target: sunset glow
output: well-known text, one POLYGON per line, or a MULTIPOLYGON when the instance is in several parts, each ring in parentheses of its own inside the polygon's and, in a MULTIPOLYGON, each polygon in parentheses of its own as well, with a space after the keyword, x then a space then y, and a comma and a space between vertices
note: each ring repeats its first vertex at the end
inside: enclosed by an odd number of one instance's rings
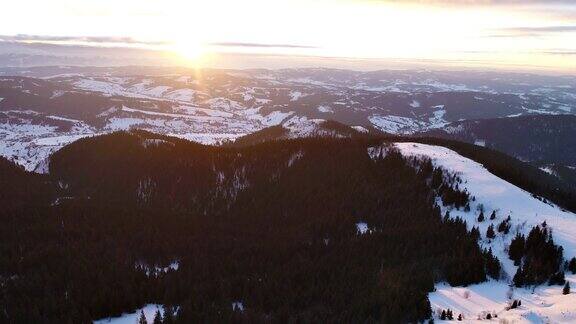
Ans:
POLYGON ((567 1, 541 2, 500 1, 491 5, 484 1, 354 1, 349 0, 279 1, 248 0, 244 1, 212 0, 120 1, 82 1, 60 0, 48 2, 36 0, 23 2, 10 2, 3 7, 4 16, 0 34, 5 36, 26 35, 40 35, 36 41, 52 42, 48 36, 71 37, 104 37, 130 39, 129 45, 171 51, 195 64, 214 53, 223 52, 379 59, 431 60, 466 65, 525 67, 531 69, 548 69, 573 73, 576 68, 576 6, 567 1), (25 21, 20 18, 24 15, 30 18, 25 21))

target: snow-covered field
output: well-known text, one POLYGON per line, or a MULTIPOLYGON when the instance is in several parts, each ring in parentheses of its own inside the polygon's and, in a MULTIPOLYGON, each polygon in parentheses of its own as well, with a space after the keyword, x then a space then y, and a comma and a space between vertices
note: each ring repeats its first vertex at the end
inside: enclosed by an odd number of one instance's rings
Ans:
POLYGON ((142 311, 143 311, 148 323, 152 323, 154 319, 155 313, 159 310, 162 315, 165 313, 161 305, 155 304, 148 304, 132 313, 125 313, 118 317, 106 318, 97 320, 92 323, 97 324, 133 324, 137 323, 142 311))
MULTIPOLYGON (((451 287, 446 284, 437 284, 435 292, 428 294, 433 312, 438 316, 442 309, 449 309, 453 310, 455 317, 462 313, 465 322, 486 322, 485 315, 489 313, 498 315, 492 320, 501 323, 576 323, 576 293, 562 295, 562 286, 539 286, 534 289, 518 288, 511 289, 508 283, 504 281, 491 281, 466 287, 451 287), (510 305, 511 300, 521 300, 521 306, 515 309, 506 310, 506 307, 510 305)), ((570 275, 565 277, 570 283, 571 287, 576 287, 576 275, 570 275)))
MULTIPOLYGON (((576 215, 566 211, 552 204, 546 203, 534 197, 529 193, 492 174, 480 164, 444 147, 413 143, 396 143, 395 146, 406 156, 425 156, 431 158, 435 165, 457 173, 463 181, 461 188, 466 188, 476 199, 471 204, 470 213, 463 210, 450 210, 451 217, 460 217, 466 221, 470 229, 474 226, 479 227, 483 238, 480 244, 486 248, 492 248, 493 253, 500 261, 507 276, 499 282, 493 281, 467 287, 450 287, 444 283, 436 286, 437 291, 429 295, 433 310, 451 308, 456 315, 461 313, 468 320, 475 320, 485 312, 495 312, 500 320, 507 320, 511 323, 576 323, 576 295, 572 294, 565 296, 561 293, 562 287, 556 286, 550 287, 546 286, 538 287, 533 291, 529 289, 513 289, 512 298, 522 300, 522 306, 516 310, 504 311, 509 302, 509 284, 517 268, 508 257, 507 248, 517 232, 527 234, 533 226, 540 225, 545 221, 551 229, 555 243, 563 247, 565 260, 576 256, 576 215), (485 238, 486 229, 492 224, 496 226, 510 215, 512 227, 509 234, 498 233, 495 239, 490 240, 485 238), (497 216, 495 220, 486 219, 482 222, 476 221, 482 205, 487 216, 495 209, 497 216)), ((567 275, 567 279, 576 287, 576 275, 567 275)), ((369 152, 375 152, 373 147, 369 152)))

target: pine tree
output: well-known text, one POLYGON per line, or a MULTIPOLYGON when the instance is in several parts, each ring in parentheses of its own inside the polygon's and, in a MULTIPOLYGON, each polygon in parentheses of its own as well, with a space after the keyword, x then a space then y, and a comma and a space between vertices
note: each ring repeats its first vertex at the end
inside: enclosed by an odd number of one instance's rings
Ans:
POLYGON ((453 314, 452 310, 448 309, 447 313, 446 315, 448 320, 453 320, 453 314))
POLYGON ((478 222, 483 222, 485 218, 484 215, 483 211, 481 211, 478 217, 478 222))
POLYGON ((563 295, 567 295, 570 294, 570 285, 568 281, 567 281, 564 286, 563 291, 563 295))
POLYGON ((162 316, 159 309, 157 309, 157 310, 154 317, 153 322, 153 324, 162 324, 163 322, 162 316))
POLYGON ((138 320, 138 324, 148 324, 147 321, 147 320, 144 314, 143 310, 141 310, 140 316, 138 320))
POLYGON ((524 275, 521 267, 518 267, 517 271, 513 278, 514 285, 517 287, 522 287, 524 284, 524 275))
POLYGON ((576 274, 576 257, 573 257, 568 264, 568 270, 572 272, 572 274, 576 274))
POLYGON ((496 217, 496 211, 495 210, 491 213, 490 220, 494 220, 496 217))
POLYGON ((492 225, 490 225, 487 230, 486 235, 487 238, 492 239, 495 237, 494 226, 492 225))
POLYGON ((565 282, 565 275, 563 271, 561 271, 552 275, 549 280, 549 285, 563 285, 565 282))
POLYGON ((481 237, 480 231, 479 231, 478 227, 473 227, 470 232, 470 234, 474 241, 478 241, 481 237))
POLYGON ((440 316, 440 320, 446 320, 446 311, 444 310, 443 309, 440 316))
POLYGON ((493 254, 491 249, 490 247, 488 251, 484 250, 484 254, 485 264, 486 273, 491 277, 498 280, 500 278, 501 266, 500 262, 493 254))
POLYGON ((163 307, 164 313, 163 323, 166 324, 170 324, 174 323, 174 312, 172 307, 168 305, 164 305, 163 307))
POLYGON ((524 236, 523 236, 518 233, 514 239, 512 241, 509 247, 509 256, 512 261, 513 259, 515 266, 519 266, 524 255, 525 245, 525 240, 524 236))
POLYGON ((514 300, 510 308, 513 309, 514 309, 518 307, 518 301, 516 300, 514 300))
POLYGON ((509 234, 510 224, 507 220, 503 220, 498 226, 498 232, 503 232, 505 234, 509 234))
POLYGON ((459 314, 457 319, 459 320, 457 321, 462 321, 463 319, 463 318, 462 314, 459 314))

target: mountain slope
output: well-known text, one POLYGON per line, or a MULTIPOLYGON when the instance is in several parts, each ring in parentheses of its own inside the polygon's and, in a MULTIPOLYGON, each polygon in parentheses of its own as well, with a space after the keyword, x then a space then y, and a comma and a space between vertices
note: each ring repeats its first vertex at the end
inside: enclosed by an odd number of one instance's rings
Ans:
MULTIPOLYGON (((510 282, 517 268, 508 256, 508 249, 513 238, 519 233, 527 235, 533 227, 545 223, 552 233, 555 243, 562 246, 566 261, 576 256, 576 214, 563 211, 556 206, 537 199, 530 194, 493 175, 480 164, 465 158, 446 148, 415 143, 400 143, 396 144, 404 156, 424 156, 432 159, 434 165, 440 166, 458 174, 463 180, 462 187, 476 198, 470 205, 470 211, 443 207, 443 213, 449 211, 450 217, 464 219, 470 230, 474 227, 478 228, 482 234, 480 244, 485 248, 490 248, 499 259, 506 273, 504 283, 492 282, 464 288, 454 288, 444 284, 437 286, 437 291, 431 294, 432 309, 450 309, 470 320, 485 317, 488 313, 497 314, 500 320, 516 321, 530 324, 533 320, 563 322, 573 321, 576 316, 576 309, 568 305, 576 300, 575 295, 563 296, 561 287, 538 289, 535 293, 530 289, 519 288, 513 289, 507 286, 506 282, 510 282), (511 228, 509 233, 498 232, 494 238, 488 238, 484 234, 489 226, 496 226, 505 220, 510 215, 509 224, 511 228), (484 211, 487 215, 495 211, 496 219, 478 221, 479 211, 484 211), (524 307, 509 311, 512 300, 521 299, 524 307), (540 301, 547 301, 547 305, 541 306, 540 301), (467 290, 469 297, 462 297, 467 290)), ((572 274, 566 277, 572 283, 576 282, 576 275, 572 274)))
POLYGON ((280 125, 268 127, 264 129, 238 138, 230 145, 238 147, 253 145, 268 141, 272 141, 289 139, 314 137, 335 138, 364 138, 381 136, 383 133, 372 127, 352 126, 345 125, 331 120, 309 120, 306 118, 299 118, 293 117, 280 125))
MULTIPOLYGON (((40 208, 28 219, 19 219, 6 231, 18 229, 19 235, 0 239, 8 250, 21 246, 19 260, 6 259, 0 254, 0 274, 3 281, 1 300, 12 322, 63 321, 81 322, 118 315, 152 302, 179 307, 178 320, 182 322, 277 321, 364 321, 370 318, 388 322, 422 321, 431 315, 427 297, 438 275, 455 285, 483 282, 490 273, 484 268, 490 254, 481 250, 462 224, 442 219, 425 176, 398 154, 392 154, 380 161, 372 161, 366 153, 368 143, 362 139, 315 138, 265 143, 242 148, 211 147, 146 132, 121 132, 99 137, 82 139, 57 152, 52 159, 49 176, 60 195, 50 204, 40 208), (50 298, 35 297, 40 285, 50 298), (233 305, 240 305, 244 311, 235 311, 233 305)), ((446 186, 454 186, 447 176, 446 186)))

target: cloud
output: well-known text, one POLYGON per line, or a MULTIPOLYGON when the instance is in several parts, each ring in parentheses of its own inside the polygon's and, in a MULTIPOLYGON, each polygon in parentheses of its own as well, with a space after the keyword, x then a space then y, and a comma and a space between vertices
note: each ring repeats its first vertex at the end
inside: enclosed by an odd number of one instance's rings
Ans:
POLYGON ((36 42, 55 43, 59 42, 82 43, 90 43, 101 44, 105 43, 120 44, 161 45, 165 45, 165 42, 157 42, 143 41, 128 37, 118 37, 96 36, 58 36, 36 35, 17 34, 19 35, 0 35, 0 40, 4 41, 21 42, 36 42))
POLYGON ((378 0, 382 2, 405 3, 434 4, 441 4, 464 5, 548 5, 555 4, 559 5, 568 4, 574 4, 574 0, 378 0))
POLYGON ((501 29, 500 30, 518 33, 548 33, 571 32, 576 32, 576 25, 561 25, 559 26, 552 26, 530 27, 517 27, 501 29))
POLYGON ((557 55, 566 56, 576 56, 576 50, 551 50, 549 51, 542 51, 543 54, 557 55))
MULTIPOLYGON (((170 44, 169 42, 153 41, 142 41, 130 37, 84 36, 63 36, 35 35, 19 34, 17 35, 0 35, 0 41, 20 43, 42 43, 53 44, 57 43, 90 44, 98 45, 103 44, 117 44, 140 45, 157 46, 170 44)), ((236 42, 215 42, 208 44, 213 46, 228 47, 264 48, 283 48, 306 49, 315 48, 314 46, 310 46, 294 44, 274 44, 258 43, 236 42)))
POLYGON ((210 45, 216 46, 229 47, 241 47, 264 48, 295 48, 306 49, 315 48, 317 47, 311 46, 300 45, 294 44, 271 44, 255 43, 233 42, 219 42, 217 43, 211 43, 210 45))
POLYGON ((576 33, 576 25, 558 25, 556 26, 550 26, 528 27, 516 27, 496 29, 493 34, 487 36, 490 37, 497 37, 495 38, 504 37, 538 37, 543 36, 548 34, 567 33, 576 33))

